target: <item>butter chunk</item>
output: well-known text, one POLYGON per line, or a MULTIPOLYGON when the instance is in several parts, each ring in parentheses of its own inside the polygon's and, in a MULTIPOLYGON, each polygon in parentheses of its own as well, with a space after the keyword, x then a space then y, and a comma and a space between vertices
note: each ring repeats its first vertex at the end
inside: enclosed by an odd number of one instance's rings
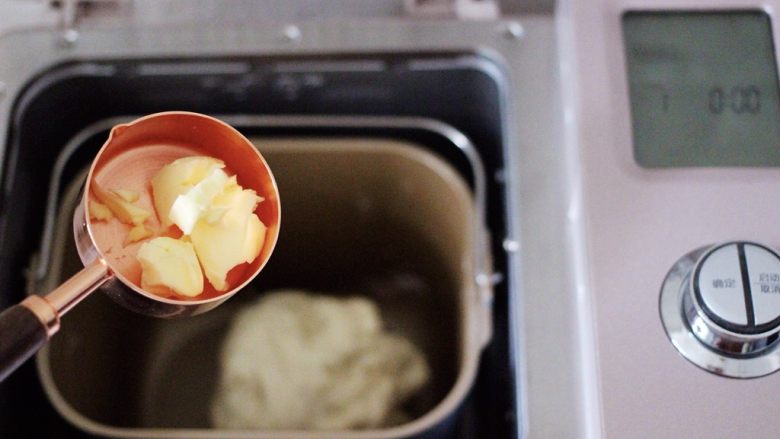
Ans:
POLYGON ((203 155, 179 159, 163 167, 152 180, 153 199, 157 214, 165 228, 175 224, 191 242, 203 273, 211 285, 218 291, 228 291, 227 275, 230 270, 243 263, 250 263, 258 257, 265 241, 266 227, 254 213, 257 204, 263 200, 254 190, 241 188, 235 176, 230 176, 222 169, 226 166, 222 161, 203 155))
POLYGON ((178 159, 163 167, 152 179, 152 188, 155 208, 160 221, 165 229, 174 223, 169 217, 171 208, 178 196, 187 192, 217 169, 225 168, 225 164, 220 160, 205 156, 193 156, 178 159))
POLYGON ((136 225, 144 223, 151 215, 151 212, 123 199, 112 191, 107 191, 95 182, 92 186, 92 188, 97 198, 110 209, 113 214, 122 222, 126 224, 136 225))
POLYGON ((147 229, 142 223, 131 228, 127 236, 125 241, 125 245, 145 239, 153 236, 154 234, 151 230, 147 229))
POLYGON ((204 288, 203 277, 192 243, 167 237, 159 237, 146 242, 140 247, 137 256, 142 268, 141 287, 154 292, 155 287, 166 287, 180 295, 188 297, 195 297, 202 293, 204 288))
POLYGON ((178 226, 185 235, 191 234, 195 224, 200 218, 209 208, 213 200, 221 193, 228 183, 229 177, 222 169, 216 168, 206 177, 184 193, 178 195, 170 209, 169 220, 178 226))
POLYGON ((110 209, 105 205, 95 201, 89 199, 88 205, 89 215, 90 219, 94 220, 103 221, 107 221, 114 217, 110 209))
POLYGON ((243 262, 250 263, 257 258, 262 248, 265 239, 266 231, 266 227, 254 213, 248 217, 244 241, 243 254, 243 262))
POLYGON ((115 189, 111 191, 125 201, 131 203, 138 201, 139 197, 139 193, 135 191, 124 189, 115 189))
POLYGON ((219 291, 226 291, 229 287, 226 280, 228 272, 237 265, 254 260, 259 253, 262 242, 256 242, 265 237, 265 227, 253 212, 257 204, 262 199, 251 189, 242 190, 237 186, 226 191, 214 198, 212 205, 212 209, 225 210, 219 221, 213 223, 202 219, 198 221, 192 231, 191 237, 195 250, 203 268, 204 274, 213 287, 219 291), (248 236, 248 230, 252 236, 248 236))

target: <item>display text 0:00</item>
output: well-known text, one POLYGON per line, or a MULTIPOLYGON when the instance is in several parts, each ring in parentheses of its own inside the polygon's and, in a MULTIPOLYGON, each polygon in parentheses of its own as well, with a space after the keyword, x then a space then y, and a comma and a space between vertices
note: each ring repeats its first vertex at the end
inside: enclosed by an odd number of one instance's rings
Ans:
POLYGON ((708 107, 711 114, 721 114, 725 111, 731 111, 738 114, 756 114, 760 112, 761 106, 761 93, 759 88, 753 84, 746 86, 734 86, 729 89, 718 86, 711 87, 708 94, 708 107))

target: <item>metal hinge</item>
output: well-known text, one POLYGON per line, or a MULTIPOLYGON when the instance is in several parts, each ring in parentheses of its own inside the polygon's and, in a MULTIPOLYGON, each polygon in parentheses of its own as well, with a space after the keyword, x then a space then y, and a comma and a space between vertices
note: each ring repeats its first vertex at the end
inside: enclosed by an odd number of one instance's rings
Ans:
POLYGON ((59 42, 64 45, 72 45, 77 41, 79 36, 78 27, 79 20, 85 16, 90 14, 97 10, 108 10, 110 12, 120 7, 124 7, 133 0, 50 0, 49 4, 53 8, 57 9, 59 13, 58 27, 59 31, 59 42))
POLYGON ((436 18, 454 18, 466 20, 490 20, 499 18, 500 12, 498 5, 495 0, 405 0, 405 9, 408 14, 415 17, 436 18))

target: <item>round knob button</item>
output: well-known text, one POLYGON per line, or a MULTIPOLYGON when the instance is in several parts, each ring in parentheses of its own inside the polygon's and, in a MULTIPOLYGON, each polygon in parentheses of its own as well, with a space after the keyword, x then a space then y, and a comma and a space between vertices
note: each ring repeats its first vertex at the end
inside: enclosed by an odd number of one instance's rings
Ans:
POLYGON ((703 255, 697 264, 693 279, 693 288, 695 298, 705 314, 715 323, 725 329, 741 334, 757 334, 772 330, 780 326, 780 256, 768 248, 754 243, 741 242, 725 244, 714 248, 703 255))
POLYGON ((777 339, 777 333, 780 328, 780 256, 765 246, 749 242, 732 242, 713 247, 705 252, 696 262, 690 284, 684 290, 683 305, 688 322, 695 336, 705 344, 724 353, 734 355, 750 355, 767 348, 777 339))
POLYGON ((743 285, 741 260, 744 260, 744 244, 731 243, 716 248, 707 253, 702 257, 697 265, 693 281, 693 289, 698 303, 703 309, 706 315, 723 327, 738 331, 750 331, 752 318, 748 318, 748 304, 750 300, 749 285, 743 285))
POLYGON ((698 249, 678 260, 664 281, 661 296, 661 315, 667 334, 677 349, 692 362, 714 373, 735 377, 753 377, 768 374, 780 368, 780 296, 780 255, 768 247, 754 242, 736 241, 698 249))

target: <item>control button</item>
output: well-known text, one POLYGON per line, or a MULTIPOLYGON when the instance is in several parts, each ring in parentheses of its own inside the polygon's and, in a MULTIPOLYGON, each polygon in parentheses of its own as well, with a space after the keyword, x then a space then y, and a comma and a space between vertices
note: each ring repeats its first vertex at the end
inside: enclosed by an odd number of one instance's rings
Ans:
POLYGON ((752 299, 752 307, 755 318, 755 325, 760 326, 769 325, 765 330, 778 325, 780 316, 780 257, 772 251, 762 246, 745 243, 744 250, 752 299))
POLYGON ((780 254, 765 246, 753 242, 737 241, 700 248, 682 256, 671 268, 663 282, 659 304, 662 323, 671 342, 684 357, 701 368, 718 375, 739 378, 759 377, 780 370, 780 254))
POLYGON ((731 243, 718 248, 706 255, 700 262, 698 272, 694 280, 694 287, 705 312, 712 320, 725 326, 734 325, 745 326, 749 324, 749 319, 746 304, 746 295, 743 285, 739 249, 737 243, 731 243))

